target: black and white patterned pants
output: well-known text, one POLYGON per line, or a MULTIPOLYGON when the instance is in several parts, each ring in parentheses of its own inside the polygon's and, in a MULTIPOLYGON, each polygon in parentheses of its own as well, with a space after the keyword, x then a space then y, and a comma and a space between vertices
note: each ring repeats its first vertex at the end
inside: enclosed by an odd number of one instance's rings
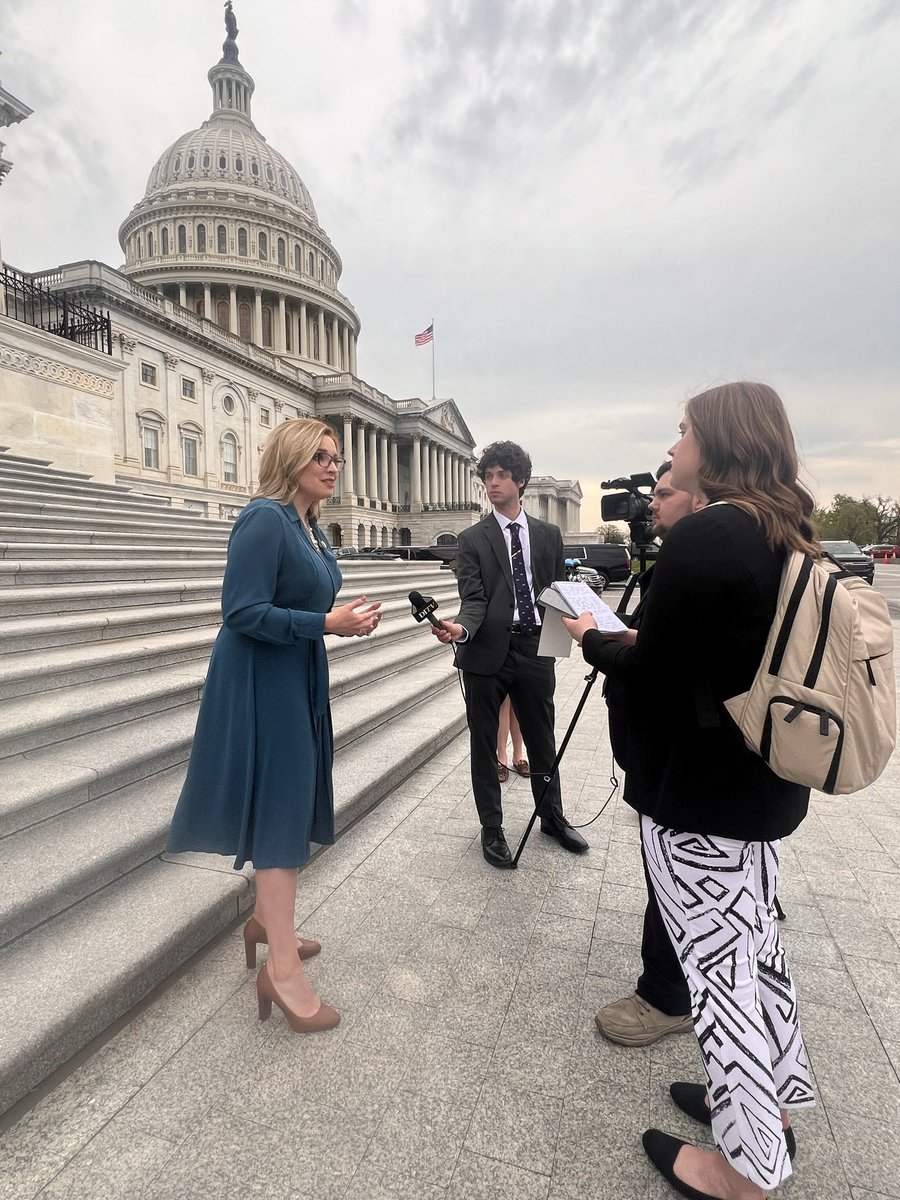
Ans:
POLYGON ((779 1109, 803 1108, 815 1104, 806 1052, 798 1022, 796 995, 781 943, 773 909, 778 873, 778 842, 751 842, 671 831, 642 816, 641 833, 649 872, 662 916, 682 965, 690 991, 694 1025, 706 1071, 714 1142, 736 1170, 765 1190, 772 1189, 791 1174, 779 1109))

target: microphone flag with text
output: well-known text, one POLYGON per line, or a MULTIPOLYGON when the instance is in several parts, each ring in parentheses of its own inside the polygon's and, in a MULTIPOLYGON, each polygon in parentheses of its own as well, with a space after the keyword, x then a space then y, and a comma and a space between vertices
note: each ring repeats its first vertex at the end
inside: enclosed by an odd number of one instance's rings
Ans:
POLYGON ((436 628, 443 628, 442 622, 433 615, 438 606, 438 602, 432 597, 424 596, 419 591, 411 591, 408 596, 412 609, 412 615, 416 621, 420 623, 427 620, 436 628))

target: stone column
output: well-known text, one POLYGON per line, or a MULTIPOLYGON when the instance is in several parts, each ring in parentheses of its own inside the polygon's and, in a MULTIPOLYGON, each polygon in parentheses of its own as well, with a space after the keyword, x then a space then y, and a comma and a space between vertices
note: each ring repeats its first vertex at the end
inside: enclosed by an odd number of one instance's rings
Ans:
POLYGON ((437 452, 438 470, 437 478, 438 498, 438 503, 442 505, 446 503, 446 454, 444 448, 440 447, 437 452))
POLYGON ((438 450, 437 445, 432 442, 428 449, 428 484, 428 499, 430 499, 432 504, 437 504, 439 495, 438 480, 438 450))
POLYGON ((369 425, 368 430, 368 481, 369 487, 368 494, 371 499, 380 499, 378 485, 377 431, 375 425, 369 425))
POLYGON ((212 308, 211 285, 208 283, 203 283, 203 303, 204 307, 203 314, 206 320, 214 321, 215 319, 212 308))
POLYGON ((357 359, 357 342, 355 333, 350 333, 350 371, 354 376, 358 376, 357 359))
POLYGON ((307 306, 304 300, 300 305, 300 315, 299 319, 300 327, 300 356, 306 358, 310 358, 309 349, 307 306))
POLYGON ((354 470, 352 436, 352 414, 347 413, 343 415, 343 454, 346 460, 343 475, 343 494, 349 494, 354 492, 354 470))
POLYGON ((412 441, 410 466, 411 484, 411 507, 422 504, 422 470, 421 439, 419 435, 413 434, 412 441))
POLYGON ((279 293, 278 300, 278 309, 277 326, 275 340, 275 351, 283 354, 286 349, 286 307, 285 296, 279 293))
POLYGON ((380 431, 378 435, 379 451, 379 493, 381 500, 390 501, 388 478, 388 436, 386 432, 380 431))
POLYGON ((252 317, 252 333, 251 340, 258 346, 262 346, 262 290, 259 288, 254 288, 254 305, 252 317))
POLYGON ((365 496, 367 492, 366 448, 365 425, 361 421, 357 427, 357 448, 355 466, 355 475, 357 487, 357 494, 365 496))
POLYGON ((234 334, 238 333, 237 289, 235 284, 229 284, 229 314, 230 332, 234 334))
POLYGON ((332 354, 333 364, 339 372, 342 369, 339 322, 337 316, 332 316, 332 354))
POLYGON ((324 309, 320 307, 318 311, 319 352, 318 361, 323 363, 327 363, 327 348, 325 330, 325 316, 324 309))
POLYGON ((349 341, 349 332, 347 324, 343 322, 342 329, 342 358, 341 363, 343 371, 350 371, 349 341))
POLYGON ((424 451, 422 458, 422 497, 424 503, 431 503, 431 484, 430 455, 429 442, 425 439, 421 439, 421 447, 424 451))
POLYGON ((400 503, 399 492, 399 478, 398 447, 396 437, 392 436, 389 442, 389 485, 388 498, 390 502, 396 505, 400 503))
POLYGON ((183 308, 187 308, 187 298, 186 285, 182 284, 178 284, 179 300, 179 305, 183 308))
POLYGON ((446 498, 448 506, 452 505, 455 499, 454 492, 454 463, 452 451, 445 451, 445 458, 446 488, 446 498))

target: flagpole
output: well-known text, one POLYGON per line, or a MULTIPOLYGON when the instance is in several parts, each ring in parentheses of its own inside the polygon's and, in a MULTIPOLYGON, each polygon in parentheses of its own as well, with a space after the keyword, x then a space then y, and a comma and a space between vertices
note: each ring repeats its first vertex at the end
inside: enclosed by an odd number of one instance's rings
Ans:
POLYGON ((435 349, 434 326, 434 320, 432 316, 431 328, 432 326, 432 338, 431 342, 432 348, 432 381, 433 395, 432 394, 433 403, 436 399, 435 374, 435 349))

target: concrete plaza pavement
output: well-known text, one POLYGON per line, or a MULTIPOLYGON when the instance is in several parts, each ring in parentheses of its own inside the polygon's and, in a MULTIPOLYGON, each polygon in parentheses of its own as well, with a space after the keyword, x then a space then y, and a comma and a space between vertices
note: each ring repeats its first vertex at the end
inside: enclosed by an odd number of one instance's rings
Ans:
MULTIPOLYGON (((323 952, 307 965, 321 995, 343 1013, 339 1029, 316 1037, 292 1034, 279 1011, 261 1025, 238 928, 221 939, 4 1133, 0 1145, 0 1197, 18 1200, 299 1198, 310 1200, 659 1200, 674 1194, 644 1159, 639 1135, 649 1125, 701 1141, 709 1135, 670 1104, 668 1082, 703 1078, 693 1034, 670 1037, 647 1049, 627 1049, 605 1042, 592 1023, 596 1008, 631 991, 638 971, 643 889, 636 815, 617 796, 586 831, 591 850, 575 858, 535 831, 516 872, 498 872, 482 860, 469 779, 467 740, 459 738, 308 865, 301 875, 297 917, 299 930, 322 941, 323 952)), ((801 1200, 900 1199, 900 755, 896 755, 881 780, 853 798, 815 797, 807 821, 783 846, 780 896, 788 917, 784 929, 817 1087, 818 1107, 795 1115, 798 1150, 794 1176, 772 1195, 801 1200)), ((590 821, 608 795, 611 763, 600 684, 596 685, 561 769, 566 808, 574 824, 590 821)), ((558 724, 564 730, 583 689, 586 669, 578 654, 558 666, 558 724)), ((508 838, 517 840, 531 811, 529 786, 514 775, 503 790, 508 838)), ((141 913, 134 913, 133 937, 140 938, 141 913)))

